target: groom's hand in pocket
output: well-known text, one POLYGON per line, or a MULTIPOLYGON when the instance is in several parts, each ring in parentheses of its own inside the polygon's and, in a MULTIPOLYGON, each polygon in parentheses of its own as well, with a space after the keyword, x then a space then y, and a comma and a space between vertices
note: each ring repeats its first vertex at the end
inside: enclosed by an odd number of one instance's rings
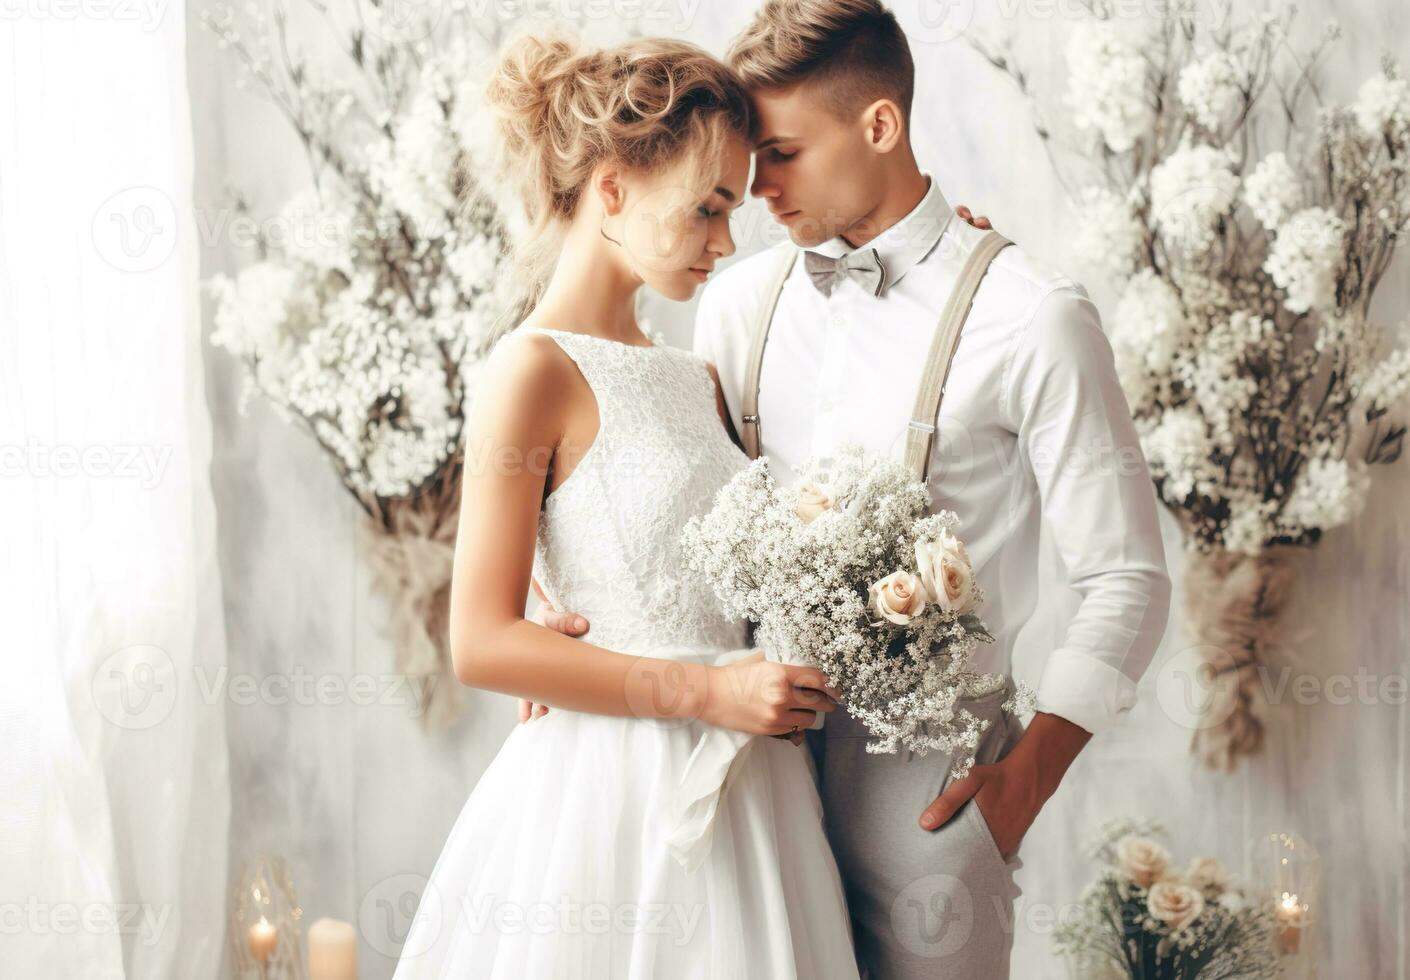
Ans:
MULTIPOLYGON (((531 577, 531 585, 539 600, 539 604, 529 621, 569 636, 579 637, 586 633, 591 626, 585 618, 575 613, 558 611, 548 599, 536 579, 531 577)), ((519 699, 518 716, 521 723, 540 717, 550 709, 547 705, 537 704, 526 699, 519 699)))
POLYGON ((1043 798, 1028 773, 1016 770, 1017 759, 1010 753, 994 764, 973 766, 965 778, 951 781, 940 794, 920 815, 920 827, 932 831, 944 825, 970 800, 978 809, 978 815, 987 827, 1002 857, 1007 860, 1015 853, 1042 806, 1043 798))

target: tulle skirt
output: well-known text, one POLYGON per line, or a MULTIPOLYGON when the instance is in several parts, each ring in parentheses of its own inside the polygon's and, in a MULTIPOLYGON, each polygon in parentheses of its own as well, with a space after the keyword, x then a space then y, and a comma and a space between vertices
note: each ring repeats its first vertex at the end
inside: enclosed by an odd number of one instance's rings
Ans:
POLYGON ((454 978, 481 980, 621 980, 789 980, 854 980, 858 977, 841 879, 826 840, 808 747, 769 737, 750 738, 731 764, 714 812, 708 850, 689 872, 667 846, 674 824, 672 795, 703 733, 720 731, 696 722, 609 717, 557 709, 516 727, 469 797, 434 867, 393 979, 454 978))

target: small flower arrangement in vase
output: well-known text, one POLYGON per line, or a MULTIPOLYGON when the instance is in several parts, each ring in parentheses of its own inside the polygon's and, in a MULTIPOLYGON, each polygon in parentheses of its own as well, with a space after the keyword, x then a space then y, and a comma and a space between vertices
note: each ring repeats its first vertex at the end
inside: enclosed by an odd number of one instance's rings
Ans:
POLYGON ((1097 878, 1084 892, 1075 915, 1058 924, 1054 934, 1056 951, 1065 957, 1073 980, 1113 977, 1140 980, 1205 980, 1274 978, 1278 975, 1271 914, 1266 906, 1249 899, 1241 889, 1234 887, 1224 866, 1212 857, 1196 857, 1182 873, 1173 869, 1170 852, 1155 838, 1163 832, 1158 822, 1120 819, 1106 823, 1091 845, 1091 855, 1103 865, 1097 878))

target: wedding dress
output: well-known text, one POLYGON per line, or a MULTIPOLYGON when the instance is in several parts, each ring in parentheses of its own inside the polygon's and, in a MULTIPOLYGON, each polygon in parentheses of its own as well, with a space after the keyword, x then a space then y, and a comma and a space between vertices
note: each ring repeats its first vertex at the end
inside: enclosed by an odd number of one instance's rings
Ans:
MULTIPOLYGON (((483 980, 788 980, 853 980, 858 976, 841 878, 826 839, 807 746, 765 736, 742 736, 695 721, 594 715, 556 708, 514 728, 466 802, 433 869, 393 979, 452 978, 483 980)), ((586 640, 610 650, 679 661, 723 663, 748 653, 745 623, 724 619, 709 588, 682 576, 678 537, 687 518, 708 508, 716 491, 749 460, 729 439, 717 415, 714 385, 702 358, 658 341, 652 348, 545 328, 521 328, 500 341, 511 342, 531 330, 549 335, 576 364, 598 400, 599 435, 577 466, 545 502, 535 549, 534 574, 555 607, 583 614, 591 624, 586 640)))

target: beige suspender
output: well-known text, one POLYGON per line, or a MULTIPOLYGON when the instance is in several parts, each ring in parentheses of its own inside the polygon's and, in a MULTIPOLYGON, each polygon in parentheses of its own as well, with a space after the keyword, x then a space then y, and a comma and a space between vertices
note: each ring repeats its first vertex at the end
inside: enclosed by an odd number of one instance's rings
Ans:
POLYGON ((939 409, 953 359, 963 327, 979 285, 994 257, 1011 242, 998 233, 991 230, 977 245, 964 266, 943 311, 927 357, 926 367, 919 386, 911 420, 908 424, 904 462, 917 479, 923 482, 928 479, 930 457, 939 409))
MULTIPOLYGON (((979 285, 994 257, 1011 242, 992 230, 979 243, 969 257, 943 310, 933 339, 907 431, 905 462, 917 479, 926 481, 939 408, 961 332, 979 285)), ((786 246, 768 292, 753 336, 743 392, 744 449, 751 458, 758 458, 762 448, 758 410, 758 397, 763 354, 773 315, 785 281, 796 259, 797 249, 786 246)))
POLYGON ((758 410, 758 398, 764 350, 773 315, 784 286, 800 250, 786 241, 781 247, 780 258, 767 292, 759 321, 753 334, 743 391, 742 419, 743 427, 741 434, 744 450, 752 460, 761 454, 761 439, 758 410))

